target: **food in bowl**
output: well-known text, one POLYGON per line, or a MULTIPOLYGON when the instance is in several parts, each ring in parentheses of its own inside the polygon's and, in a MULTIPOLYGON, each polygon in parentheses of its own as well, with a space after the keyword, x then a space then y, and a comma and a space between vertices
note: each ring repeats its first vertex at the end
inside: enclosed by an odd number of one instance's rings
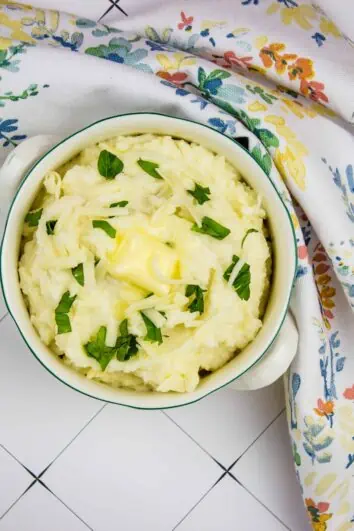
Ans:
POLYGON ((223 157, 197 144, 163 135, 141 134, 114 138, 86 148, 72 160, 44 176, 43 185, 25 218, 19 264, 20 283, 32 322, 42 341, 67 364, 87 377, 112 386, 143 390, 189 392, 197 387, 201 377, 222 367, 253 340, 260 329, 270 283, 271 255, 266 226, 266 215, 261 198, 223 157))

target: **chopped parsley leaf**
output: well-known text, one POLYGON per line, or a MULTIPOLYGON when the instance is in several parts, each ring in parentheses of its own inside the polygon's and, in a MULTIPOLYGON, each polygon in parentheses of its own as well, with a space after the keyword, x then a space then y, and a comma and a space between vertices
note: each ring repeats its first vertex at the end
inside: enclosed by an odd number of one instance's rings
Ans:
POLYGON ((43 209, 42 207, 41 209, 30 212, 29 211, 25 217, 25 221, 28 225, 30 227, 34 227, 38 226, 39 221, 42 215, 43 209))
POLYGON ((111 238, 115 238, 116 234, 116 230, 111 224, 104 220, 93 220, 92 223, 93 228, 97 228, 102 230, 111 238))
POLYGON ((230 230, 209 217, 206 216, 202 218, 202 224, 200 228, 197 224, 192 225, 192 230, 199 233, 208 235, 216 239, 221 240, 225 238, 230 234, 230 230))
POLYGON ((203 187, 197 183, 195 183, 195 189, 193 190, 187 190, 187 193, 191 195, 197 200, 198 204, 202 205, 204 203, 210 200, 209 196, 211 192, 209 187, 203 187))
POLYGON ((101 176, 109 180, 114 179, 117 175, 123 171, 124 165, 121 159, 120 159, 114 154, 106 150, 100 152, 98 160, 98 170, 101 176))
POLYGON ((191 313, 196 312, 200 312, 201 315, 204 311, 204 297, 203 293, 208 290, 203 290, 200 286, 196 285, 187 285, 185 293, 186 297, 191 297, 190 302, 188 306, 188 309, 191 313))
POLYGON ((145 337, 143 338, 147 341, 154 342, 161 344, 163 340, 162 341, 162 336, 160 328, 156 327, 154 323, 142 312, 140 312, 145 324, 147 333, 145 337))
MULTIPOLYGON (((242 300, 249 300, 250 294, 250 288, 251 276, 250 267, 248 263, 244 263, 237 275, 232 285, 236 292, 242 300)), ((235 254, 232 259, 232 263, 225 271, 223 277, 227 282, 231 275, 234 268, 238 264, 239 258, 235 254)))
POLYGON ((81 263, 76 266, 77 267, 72 268, 72 273, 75 279, 78 283, 79 285, 84 286, 84 274, 83 263, 81 263))
POLYGON ((140 158, 137 162, 137 163, 141 168, 144 171, 154 178, 159 179, 163 179, 163 177, 156 171, 159 167, 159 164, 149 161, 141 159, 140 158))
POLYGON ((51 220, 46 222, 46 231, 48 235, 52 235, 54 234, 54 230, 57 223, 57 220, 51 220))

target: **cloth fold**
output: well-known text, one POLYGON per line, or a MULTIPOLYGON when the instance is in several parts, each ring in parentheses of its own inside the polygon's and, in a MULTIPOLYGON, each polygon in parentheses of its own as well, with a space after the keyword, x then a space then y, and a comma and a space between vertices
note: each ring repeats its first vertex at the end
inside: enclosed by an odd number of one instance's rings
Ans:
POLYGON ((291 306, 300 332, 299 352, 285 380, 289 426, 295 466, 312 526, 316 530, 337 529, 343 531, 354 528, 354 335, 353 326, 354 290, 354 185, 352 124, 354 109, 354 49, 351 42, 320 8, 295 0, 262 1, 248 0, 231 4, 226 0, 219 0, 216 7, 210 0, 144 4, 135 16, 106 25, 82 16, 82 2, 79 16, 0 1, 0 163, 11 149, 28 136, 41 133, 66 135, 98 119, 115 114, 149 110, 189 118, 206 124, 240 141, 274 182, 288 207, 297 234, 299 265, 291 306))

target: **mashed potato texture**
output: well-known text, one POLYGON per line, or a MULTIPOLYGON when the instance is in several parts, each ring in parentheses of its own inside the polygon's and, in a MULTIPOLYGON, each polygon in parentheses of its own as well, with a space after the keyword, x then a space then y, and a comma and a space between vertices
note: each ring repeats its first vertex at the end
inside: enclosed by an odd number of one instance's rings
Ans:
POLYGON ((20 283, 32 322, 43 342, 67 363, 87 377, 117 387, 127 387, 139 390, 189 392, 195 389, 203 372, 217 370, 254 339, 261 326, 262 305, 269 283, 270 252, 264 229, 266 215, 259 197, 224 158, 199 145, 166 136, 145 134, 133 136, 120 136, 87 148, 62 167, 44 176, 43 186, 25 219, 19 266, 20 283))

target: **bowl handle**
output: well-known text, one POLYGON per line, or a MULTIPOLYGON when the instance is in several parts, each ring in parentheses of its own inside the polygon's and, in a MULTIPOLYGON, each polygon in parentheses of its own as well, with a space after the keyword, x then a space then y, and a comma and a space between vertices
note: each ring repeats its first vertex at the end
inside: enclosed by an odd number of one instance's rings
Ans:
POLYGON ((59 141, 59 137, 52 135, 39 135, 30 138, 24 141, 14 149, 10 153, 5 160, 0 170, 0 188, 1 192, 0 199, 0 211, 1 217, 5 215, 10 201, 14 196, 25 174, 41 156, 55 144, 59 141))
POLYGON ((271 384, 284 374, 290 365, 297 351, 299 335, 293 318, 288 311, 280 331, 272 346, 269 349, 265 356, 254 366, 250 369, 242 376, 230 384, 230 387, 236 390, 253 390, 265 387, 271 384))

